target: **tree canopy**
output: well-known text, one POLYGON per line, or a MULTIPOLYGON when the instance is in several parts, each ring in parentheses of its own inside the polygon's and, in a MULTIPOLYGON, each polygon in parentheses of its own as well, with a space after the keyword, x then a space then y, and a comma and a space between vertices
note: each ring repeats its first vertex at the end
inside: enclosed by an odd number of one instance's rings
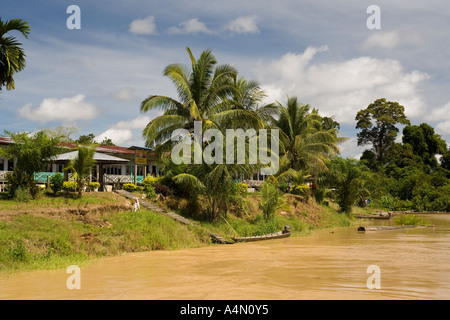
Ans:
POLYGON ((358 145, 372 144, 372 149, 378 161, 383 161, 387 151, 393 144, 399 131, 397 127, 398 124, 404 124, 409 125, 410 123, 404 112, 405 108, 397 102, 385 101, 387 100, 383 98, 377 100, 372 103, 365 109, 359 111, 356 116, 355 120, 357 121, 356 128, 361 130, 361 132, 357 133, 357 138, 358 145))

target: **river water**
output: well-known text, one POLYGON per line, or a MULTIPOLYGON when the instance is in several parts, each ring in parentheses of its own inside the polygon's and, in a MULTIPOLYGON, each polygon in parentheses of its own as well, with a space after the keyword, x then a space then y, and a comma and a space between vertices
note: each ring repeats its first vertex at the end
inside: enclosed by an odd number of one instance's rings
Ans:
POLYGON ((437 227, 379 231, 358 232, 356 227, 316 231, 310 236, 228 245, 218 245, 194 249, 171 251, 158 251, 130 254, 119 257, 100 259, 82 267, 79 274, 80 289, 68 289, 67 280, 71 275, 62 270, 24 272, 11 276, 0 276, 0 299, 150 299, 187 300, 218 299, 254 300, 353 299, 450 299, 450 215, 427 215, 421 217, 437 227), (377 274, 368 273, 369 266, 377 266, 380 270, 377 274), (378 282, 368 281, 374 275, 378 282), (370 285, 378 283, 377 289, 370 285))

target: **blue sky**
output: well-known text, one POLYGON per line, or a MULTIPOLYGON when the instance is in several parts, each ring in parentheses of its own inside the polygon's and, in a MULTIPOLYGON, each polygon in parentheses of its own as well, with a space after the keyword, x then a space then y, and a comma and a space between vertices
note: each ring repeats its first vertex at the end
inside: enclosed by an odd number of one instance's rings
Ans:
POLYGON ((211 49, 219 63, 233 64, 244 78, 257 80, 266 92, 268 102, 276 101, 285 102, 287 96, 297 96, 301 101, 319 109, 321 114, 335 117, 341 124, 341 134, 350 138, 341 148, 343 156, 358 156, 364 148, 356 146, 355 114, 379 97, 397 101, 405 107, 406 114, 413 124, 429 123, 446 141, 450 141, 450 71, 449 30, 450 4, 446 1, 366 1, 354 0, 342 2, 320 0, 316 1, 285 0, 277 1, 231 0, 226 2, 213 0, 87 1, 44 1, 2 0, 0 15, 3 21, 20 17, 30 23, 32 31, 28 40, 15 33, 27 53, 27 67, 15 76, 16 90, 0 92, 0 131, 29 131, 60 126, 74 127, 78 130, 71 137, 92 133, 100 140, 104 137, 111 138, 118 146, 143 145, 141 134, 143 128, 159 111, 141 114, 139 110, 140 102, 149 95, 158 94, 176 97, 176 92, 169 80, 162 76, 163 68, 170 63, 189 63, 186 47, 190 47, 196 57, 205 49, 211 49), (81 30, 69 30, 65 23, 70 16, 65 9, 73 4, 81 8, 81 30), (381 30, 369 30, 365 22, 372 15, 365 11, 374 3, 381 9, 381 30))

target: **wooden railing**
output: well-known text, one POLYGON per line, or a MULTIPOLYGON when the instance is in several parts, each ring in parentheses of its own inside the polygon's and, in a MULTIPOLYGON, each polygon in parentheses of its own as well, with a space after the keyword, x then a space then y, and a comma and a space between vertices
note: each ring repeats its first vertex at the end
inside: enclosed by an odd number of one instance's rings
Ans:
MULTIPOLYGON (((112 184, 121 183, 119 184, 128 183, 134 183, 134 175, 120 175, 104 174, 104 178, 103 180, 105 184, 112 184)), ((49 179, 57 173, 55 172, 35 172, 34 175, 34 181, 41 183, 47 183, 48 179, 49 179)), ((6 183, 6 176, 8 173, 12 173, 12 171, 0 171, 0 183, 6 183)), ((138 176, 136 177, 137 183, 142 183, 144 179, 144 176, 138 176)), ((96 181, 96 176, 91 176, 92 181, 96 181)), ((67 174, 70 181, 72 175, 71 173, 67 174)))
MULTIPOLYGON (((134 183, 134 176, 132 175, 117 175, 105 174, 104 176, 104 180, 103 180, 105 184, 125 183, 134 183)), ((136 177, 137 183, 142 183, 144 179, 144 177, 142 176, 138 176, 136 177)))

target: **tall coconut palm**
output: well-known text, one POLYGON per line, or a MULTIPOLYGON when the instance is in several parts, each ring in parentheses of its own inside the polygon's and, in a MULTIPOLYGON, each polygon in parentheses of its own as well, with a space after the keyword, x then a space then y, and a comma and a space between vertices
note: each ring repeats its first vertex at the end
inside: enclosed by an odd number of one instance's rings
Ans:
POLYGON ((74 160, 70 161, 69 165, 64 169, 71 171, 73 179, 77 182, 78 197, 81 198, 84 187, 86 183, 87 177, 89 176, 92 169, 96 164, 96 161, 94 160, 94 156, 96 148, 96 144, 92 146, 77 146, 78 151, 78 155, 74 160))
POLYGON ((216 114, 215 117, 225 128, 239 128, 246 129, 250 128, 259 129, 266 127, 268 119, 278 114, 278 107, 274 104, 262 104, 263 99, 267 96, 256 81, 239 78, 234 82, 234 89, 230 98, 213 110, 216 114))
MULTIPOLYGON (((256 82, 250 82, 243 79, 237 79, 237 70, 229 65, 219 65, 210 50, 203 51, 199 59, 195 59, 190 49, 186 48, 192 63, 190 67, 179 64, 171 64, 165 68, 164 73, 176 86, 178 95, 178 100, 167 96, 153 95, 144 100, 141 104, 141 111, 145 112, 156 109, 164 111, 162 115, 150 121, 144 130, 143 135, 148 145, 159 139, 159 144, 156 148, 157 153, 163 154, 172 148, 173 143, 170 139, 172 132, 178 129, 186 129, 189 135, 194 135, 194 121, 202 121, 202 133, 208 129, 217 129, 226 137, 226 129, 233 129, 264 128, 264 114, 270 112, 269 107, 258 107, 264 94, 256 82)), ((232 189, 231 185, 233 177, 249 176, 257 169, 258 165, 242 164, 229 164, 224 158, 221 163, 205 163, 183 166, 184 172, 177 172, 173 178, 177 183, 185 185, 190 192, 204 194, 208 201, 210 216, 213 220, 217 218, 219 213, 225 211, 228 192, 232 189)), ((200 142, 205 149, 212 142, 205 139, 200 142)))
POLYGON ((296 97, 289 97, 286 106, 278 102, 280 115, 277 119, 273 118, 270 121, 272 125, 280 129, 280 138, 283 155, 281 159, 281 172, 286 171, 289 169, 308 171, 315 176, 320 170, 327 170, 325 160, 339 152, 338 143, 337 130, 333 128, 326 130, 322 129, 322 118, 316 109, 311 109, 309 105, 304 105, 299 103, 296 97))
POLYGON ((264 123, 261 117, 267 108, 263 108, 258 111, 255 104, 260 101, 263 96, 263 92, 255 82, 248 82, 242 79, 237 80, 237 71, 233 66, 226 64, 218 65, 214 56, 210 50, 203 51, 197 61, 189 48, 186 49, 192 63, 190 67, 180 64, 169 64, 164 71, 164 76, 168 77, 176 87, 178 95, 178 100, 167 96, 155 95, 150 96, 141 103, 141 113, 156 109, 164 111, 163 115, 155 118, 149 122, 143 132, 147 145, 151 145, 155 141, 159 142, 157 149, 158 153, 169 150, 172 145, 169 139, 173 131, 177 129, 186 129, 192 132, 194 127, 194 121, 202 121, 202 131, 212 128, 219 129, 246 128, 250 127, 257 128, 263 127, 264 123))
POLYGON ((175 129, 186 129, 192 131, 194 127, 194 121, 202 121, 205 128, 208 127, 213 128, 217 126, 214 122, 215 110, 220 109, 226 102, 227 98, 233 90, 233 83, 237 73, 236 69, 229 65, 217 65, 217 62, 211 51, 207 50, 203 51, 199 59, 195 59, 190 49, 186 48, 192 63, 190 70, 187 66, 180 64, 171 64, 166 67, 163 74, 170 79, 177 89, 179 100, 174 99, 170 97, 158 95, 152 95, 145 99, 141 104, 141 112, 147 112, 151 110, 158 109, 164 111, 164 114, 150 121, 144 130, 143 135, 149 145, 155 140, 161 143, 160 151, 167 150, 170 145, 169 137, 175 129))
POLYGON ((7 90, 15 89, 15 85, 13 75, 25 68, 25 55, 24 51, 21 47, 22 44, 17 41, 13 36, 6 35, 12 31, 18 31, 27 39, 30 32, 30 28, 29 23, 20 19, 14 19, 4 22, 0 19, 0 91, 3 86, 5 86, 7 90))

